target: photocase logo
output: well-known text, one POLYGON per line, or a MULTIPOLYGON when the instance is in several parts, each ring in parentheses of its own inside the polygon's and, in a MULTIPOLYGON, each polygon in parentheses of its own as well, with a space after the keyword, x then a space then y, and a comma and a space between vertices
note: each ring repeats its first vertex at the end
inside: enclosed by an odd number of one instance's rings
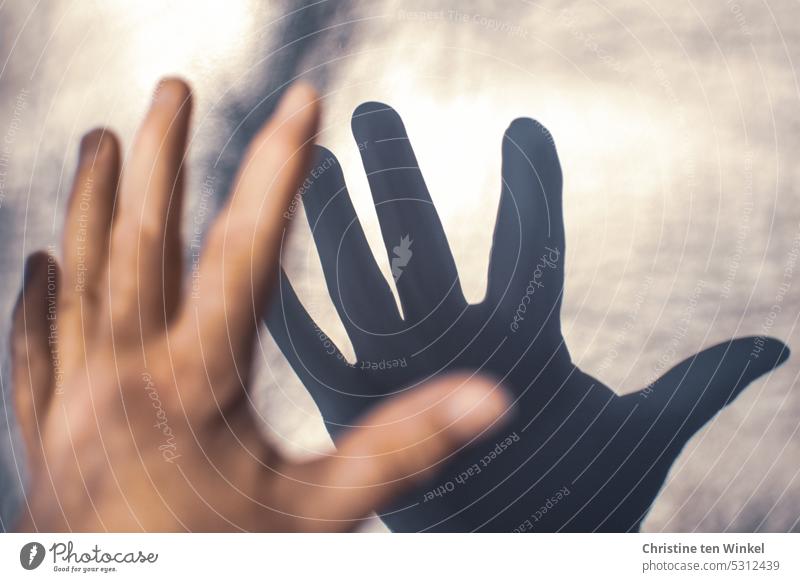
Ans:
POLYGON ((40 566, 44 559, 46 552, 44 546, 37 542, 29 542, 23 546, 20 552, 20 562, 23 568, 27 570, 32 570, 40 566))
POLYGON ((407 266, 413 254, 410 247, 413 242, 408 234, 402 237, 398 246, 393 247, 394 256, 391 261, 392 274, 396 283, 398 281, 403 272, 403 267, 407 266))

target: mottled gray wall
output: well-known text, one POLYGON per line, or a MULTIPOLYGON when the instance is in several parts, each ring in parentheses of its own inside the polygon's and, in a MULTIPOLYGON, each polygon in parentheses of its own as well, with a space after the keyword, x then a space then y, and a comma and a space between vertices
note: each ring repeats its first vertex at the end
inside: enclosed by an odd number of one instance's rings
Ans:
MULTIPOLYGON (((564 168, 568 255, 564 327, 574 358, 586 369, 623 393, 647 384, 659 370, 709 345, 736 335, 768 333, 798 347, 800 224, 798 152, 800 148, 800 89, 795 66, 800 59, 800 8, 795 0, 608 1, 396 1, 260 3, 245 0, 220 2, 74 2, 47 0, 36 3, 0 3, 0 278, 0 310, 5 329, 19 283, 24 254, 56 242, 79 135, 94 125, 111 125, 128 142, 158 76, 178 73, 192 82, 197 94, 187 231, 193 230, 202 200, 212 205, 222 197, 244 142, 268 113, 283 85, 298 75, 313 80, 325 94, 324 143, 340 154, 351 191, 374 250, 382 247, 356 148, 349 135, 349 113, 363 100, 384 100, 402 113, 452 244, 469 299, 481 298, 499 186, 499 142, 506 124, 516 116, 536 117, 554 133, 564 168)), ((695 439, 678 462, 645 525, 648 531, 783 531, 800 528, 800 394, 796 388, 800 360, 794 356, 780 370, 754 384, 695 439)), ((269 436, 298 456, 330 446, 313 405, 268 337, 262 347, 257 389, 269 436)), ((347 352, 347 342, 324 290, 316 255, 301 220, 293 236, 289 271, 309 309, 347 352)), ((18 497, 19 450, 9 446, 13 422, 6 407, 0 415, 3 469, 0 473, 0 515, 7 522, 18 497)), ((3 396, 8 398, 8 372, 3 365, 3 396)), ((378 251, 377 257, 388 274, 386 258, 378 251)))

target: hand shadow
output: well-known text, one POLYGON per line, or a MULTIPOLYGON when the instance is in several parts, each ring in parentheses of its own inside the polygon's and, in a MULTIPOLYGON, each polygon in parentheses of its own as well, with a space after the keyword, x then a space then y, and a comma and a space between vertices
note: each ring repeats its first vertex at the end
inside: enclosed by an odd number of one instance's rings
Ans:
POLYGON ((464 448, 380 517, 396 531, 637 531, 686 442, 752 381, 787 360, 789 349, 776 339, 757 337, 735 339, 709 348, 683 361, 645 389, 622 397, 573 365, 561 332, 560 314, 564 277, 565 240, 562 216, 562 176, 553 138, 541 124, 529 119, 515 119, 502 138, 502 192, 491 253, 487 294, 481 304, 467 305, 445 235, 398 113, 382 103, 365 103, 354 112, 352 130, 360 148, 402 308, 401 316, 388 284, 376 264, 349 197, 338 161, 330 151, 318 147, 317 165, 302 197, 331 297, 356 352, 357 364, 349 364, 307 314, 283 272, 267 323, 277 343, 316 402, 333 439, 376 402, 452 369, 489 373, 512 391, 516 403, 512 421, 493 434, 464 448))

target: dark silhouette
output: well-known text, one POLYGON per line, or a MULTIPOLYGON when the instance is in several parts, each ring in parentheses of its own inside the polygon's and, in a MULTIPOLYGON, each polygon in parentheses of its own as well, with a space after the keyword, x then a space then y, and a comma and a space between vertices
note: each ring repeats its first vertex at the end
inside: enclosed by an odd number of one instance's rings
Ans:
POLYGON ((453 258, 399 115, 387 105, 366 102, 353 113, 353 132, 359 144, 402 306, 401 317, 387 282, 375 263, 346 190, 340 166, 331 152, 319 147, 318 163, 303 191, 303 201, 321 259, 329 292, 356 351, 357 364, 349 364, 310 319, 284 274, 267 323, 280 348, 314 398, 334 438, 375 402, 451 369, 474 370, 492 374, 513 392, 516 409, 511 422, 457 454, 430 479, 380 516, 393 530, 405 531, 637 531, 681 449, 698 430, 755 379, 783 362, 790 351, 779 341, 767 338, 742 338, 716 345, 682 362, 644 390, 622 397, 573 365, 559 326, 566 247, 562 217, 562 175, 552 136, 544 127, 531 119, 516 119, 503 137, 502 192, 492 250, 487 294, 482 304, 468 305, 463 297, 453 258))

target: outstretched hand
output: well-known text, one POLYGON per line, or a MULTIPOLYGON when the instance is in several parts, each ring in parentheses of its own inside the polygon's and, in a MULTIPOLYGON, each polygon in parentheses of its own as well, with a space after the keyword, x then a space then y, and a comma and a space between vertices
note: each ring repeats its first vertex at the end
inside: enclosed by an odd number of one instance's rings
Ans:
POLYGON ((458 447, 495 423, 509 405, 506 396, 484 380, 450 376, 375 408, 340 439, 338 452, 306 463, 290 462, 264 441, 247 390, 253 344, 275 273, 286 208, 308 169, 319 113, 315 92, 305 85, 290 87, 274 115, 250 144, 228 201, 211 228, 189 290, 182 287, 180 224, 184 161, 190 122, 191 94, 184 82, 168 79, 159 86, 122 173, 118 141, 109 131, 97 130, 84 137, 65 223, 61 269, 53 256, 37 252, 26 263, 22 294, 15 310, 12 336, 14 399, 29 458, 30 475, 19 528, 40 531, 308 530, 323 531, 352 529, 374 509, 382 506, 458 447))
POLYGON ((491 440, 462 448, 437 476, 420 485, 381 516, 392 529, 406 531, 629 531, 638 529, 665 480, 670 467, 688 440, 751 382, 787 359, 788 347, 770 338, 742 338, 716 345, 680 363, 651 385, 623 397, 573 365, 561 332, 560 313, 564 284, 565 240, 562 215, 562 175, 552 135, 540 124, 530 119, 516 119, 503 136, 502 192, 491 254, 486 298, 478 305, 467 304, 440 220, 431 200, 399 115, 385 104, 367 103, 355 110, 352 125, 373 196, 402 309, 401 316, 389 286, 373 258, 346 189, 341 169, 332 152, 317 147, 315 172, 303 194, 304 207, 318 249, 328 290, 355 350, 357 362, 350 364, 311 320, 283 273, 267 322, 271 333, 318 405, 334 439, 359 422, 355 419, 377 402, 413 388, 442 372, 455 369, 490 373, 512 391, 517 410, 513 422, 491 440))

